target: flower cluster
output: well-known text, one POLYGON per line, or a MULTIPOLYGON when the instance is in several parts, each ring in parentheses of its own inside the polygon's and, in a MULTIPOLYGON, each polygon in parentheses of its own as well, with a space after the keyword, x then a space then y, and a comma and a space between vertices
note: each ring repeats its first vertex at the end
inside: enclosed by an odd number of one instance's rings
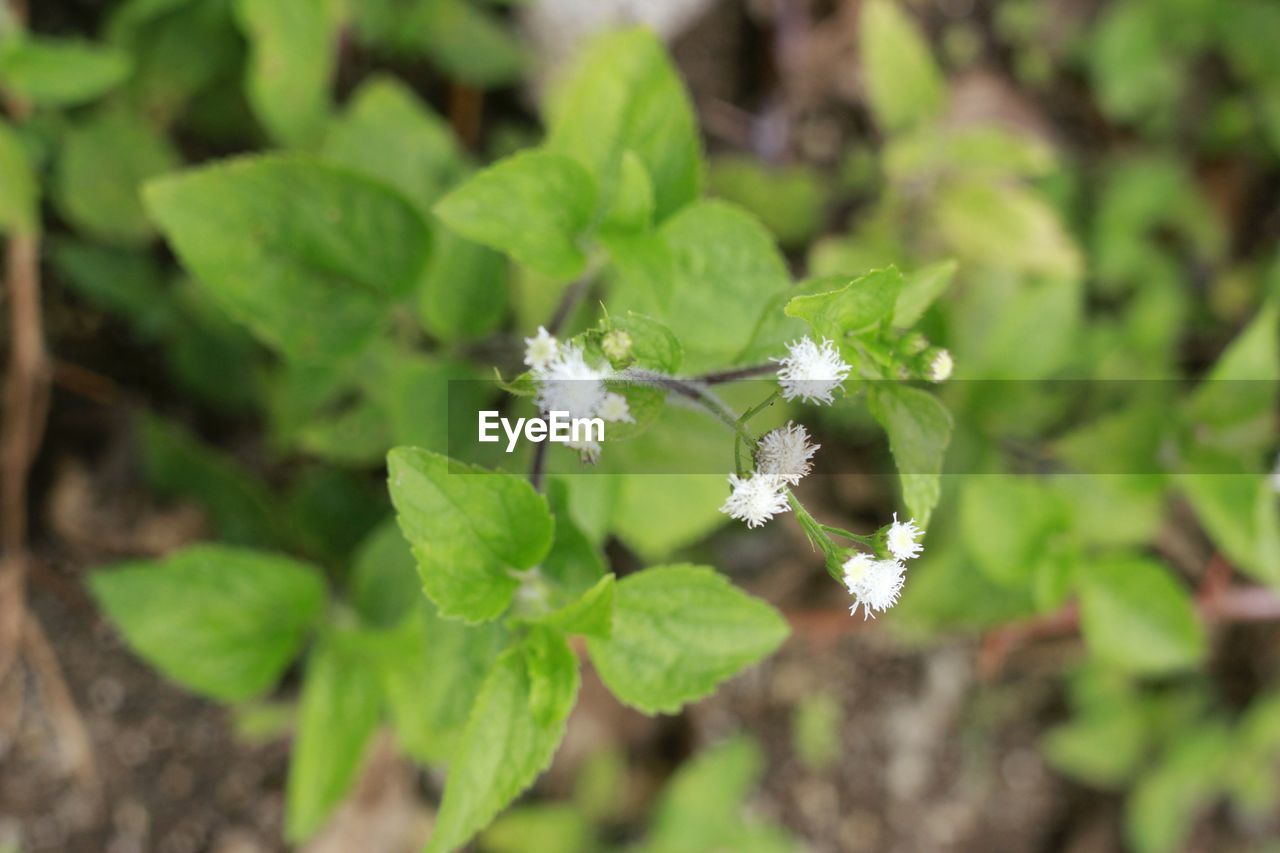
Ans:
POLYGON ((893 522, 882 533, 882 540, 890 556, 884 560, 859 551, 843 563, 843 580, 854 601, 849 610, 854 615, 859 607, 863 607, 864 619, 891 608, 897 601, 905 580, 905 561, 919 556, 924 547, 917 541, 922 532, 913 521, 899 522, 895 512, 893 522))
MULTIPOLYGON (((605 381, 613 376, 613 369, 606 363, 597 367, 589 364, 582 347, 572 343, 561 343, 541 325, 536 336, 525 339, 526 348, 524 361, 537 384, 536 403, 545 414, 554 411, 566 412, 570 418, 600 418, 607 422, 634 422, 626 398, 620 394, 608 390, 605 381)), ((567 442, 568 446, 578 450, 585 461, 596 462, 601 449, 599 443, 592 439, 578 442, 567 442)))
POLYGON ((796 484, 813 469, 811 460, 819 445, 811 444, 806 427, 789 422, 786 426, 773 430, 761 438, 756 449, 755 471, 750 477, 728 476, 733 491, 719 510, 738 520, 744 521, 752 528, 760 526, 777 514, 788 511, 789 505, 785 487, 796 484))
POLYGON ((813 404, 831 404, 834 400, 834 391, 843 390, 842 383, 848 376, 852 368, 841 356, 834 342, 824 337, 818 344, 807 335, 788 345, 788 355, 779 359, 771 359, 780 365, 777 374, 783 397, 789 401, 797 399, 813 404))

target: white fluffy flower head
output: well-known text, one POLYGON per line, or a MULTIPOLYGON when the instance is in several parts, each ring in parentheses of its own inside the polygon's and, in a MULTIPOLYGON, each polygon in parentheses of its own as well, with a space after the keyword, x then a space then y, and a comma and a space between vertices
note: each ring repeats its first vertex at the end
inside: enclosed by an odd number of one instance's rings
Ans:
POLYGON ((886 534, 886 545, 891 555, 898 560, 904 560, 911 559, 919 555, 923 549, 923 545, 917 541, 922 533, 921 529, 915 524, 914 519, 904 522, 899 521, 895 512, 893 521, 886 534))
POLYGON ((731 473, 728 478, 733 490, 719 510, 738 520, 745 521, 749 528, 759 527, 776 515, 789 510, 788 500, 783 490, 783 481, 778 477, 760 473, 756 473, 745 479, 731 473))
POLYGON ((559 342, 543 326, 539 326, 537 336, 523 339, 526 345, 524 364, 536 370, 544 369, 557 355, 559 351, 559 342))
POLYGON ((855 600, 850 609, 851 614, 855 614, 859 606, 863 607, 864 619, 873 617, 874 612, 885 612, 897 602, 904 582, 905 566, 896 560, 878 560, 864 553, 856 553, 843 564, 845 585, 855 600))
POLYGON ((954 363, 951 355, 947 349, 940 349, 936 353, 930 363, 927 376, 930 381, 937 383, 945 382, 953 373, 954 363))
POLYGON ((780 359, 772 359, 779 363, 778 377, 784 398, 790 401, 798 398, 809 403, 831 403, 834 399, 834 391, 840 390, 852 367, 842 359, 833 341, 824 337, 818 344, 806 335, 800 340, 788 345, 788 355, 780 359))
POLYGON ((540 368, 535 368, 533 374, 540 382, 537 397, 539 408, 544 412, 565 411, 572 418, 595 417, 607 394, 603 380, 607 378, 610 371, 606 368, 593 367, 587 364, 582 348, 572 344, 567 344, 559 348, 556 356, 540 368))
POLYGON ((634 423, 634 419, 630 412, 627 400, 622 394, 607 391, 597 411, 598 416, 608 422, 621 422, 634 423))
POLYGON ((756 455, 757 470, 761 473, 779 477, 788 484, 795 485, 812 470, 811 459, 820 446, 812 443, 805 427, 789 422, 786 426, 770 431, 761 438, 756 455))

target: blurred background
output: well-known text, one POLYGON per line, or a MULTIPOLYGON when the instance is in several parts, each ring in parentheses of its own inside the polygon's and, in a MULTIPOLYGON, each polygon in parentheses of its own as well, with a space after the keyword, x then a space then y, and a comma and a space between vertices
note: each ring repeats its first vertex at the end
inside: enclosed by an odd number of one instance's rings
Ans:
MULTIPOLYGON (((1280 849, 1280 550, 1275 393, 1280 273, 1280 5, 1270 0, 935 0, 896 4, 817 0, 346 0, 326 69, 294 61, 289 39, 309 37, 286 20, 274 36, 228 0, 13 0, 0 28, 0 90, 42 184, 38 254, 51 387, 47 423, 29 477, 5 463, 9 561, 24 561, 23 583, 0 588, 0 851, 86 850, 243 853, 280 849, 295 676, 267 700, 228 708, 183 691, 130 654, 83 586, 90 569, 208 539, 274 546, 342 567, 388 513, 380 459, 390 445, 418 441, 432 367, 393 373, 403 404, 377 400, 351 376, 331 381, 287 369, 189 280, 158 235, 138 195, 145 179, 213 159, 292 145, 299 125, 262 111, 249 81, 330 78, 333 106, 316 148, 341 163, 345 144, 361 145, 355 93, 377 75, 398 81, 432 117, 413 145, 444 139, 458 175, 542 139, 539 101, 585 42, 598 32, 639 23, 662 36, 696 111, 708 159, 707 192, 748 209, 773 233, 795 278, 956 262, 953 287, 923 321, 932 339, 952 349, 959 379, 1166 379, 1195 406, 1226 414, 1193 435, 1229 460, 1239 488, 1183 475, 1154 452, 1174 414, 1166 397, 1143 405, 1124 382, 1092 420, 1040 385, 940 389, 956 416, 999 440, 956 435, 952 449, 983 468, 1037 477, 944 477, 943 498, 899 609, 874 622, 851 617, 791 517, 749 535, 715 514, 674 505, 664 526, 610 535, 606 550, 620 572, 669 555, 710 563, 785 612, 794 635, 778 653, 678 716, 647 718, 618 704, 590 673, 551 770, 474 845, 478 850, 1063 851, 1280 849), (122 62, 107 86, 32 92, 3 57, 3 33, 23 18, 35 36, 77 40, 122 62), (1159 567, 1150 586, 1099 583, 1088 567, 1115 554, 1159 567), (1126 477, 1048 477, 1074 457, 1089 471, 1130 471, 1126 477), (1193 390, 1204 375, 1256 381, 1214 395, 1193 390)), ((305 850, 420 850, 441 792, 442 771, 412 764, 382 732, 367 752, 352 793, 305 850)), ((814 514, 854 530, 875 529, 898 505, 884 443, 864 414, 830 409, 806 415, 835 474, 811 477, 803 497, 814 514)), ((464 275, 488 307, 424 315, 420 334, 481 365, 502 360, 549 312, 530 283, 492 254, 473 257, 464 275)), ((15 347, 21 305, 5 296, 0 344, 15 347)), ((12 278, 22 245, 5 249, 12 278)))

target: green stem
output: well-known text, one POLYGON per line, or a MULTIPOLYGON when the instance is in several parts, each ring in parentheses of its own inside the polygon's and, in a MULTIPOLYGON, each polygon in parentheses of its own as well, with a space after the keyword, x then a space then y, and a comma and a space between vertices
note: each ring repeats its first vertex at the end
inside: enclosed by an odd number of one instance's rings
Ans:
POLYGON ((861 544, 874 548, 875 542, 875 535, 859 535, 831 525, 821 524, 821 527, 824 531, 861 544))
POLYGON ((787 488, 786 493, 790 505, 798 521, 812 544, 821 550, 824 555, 824 563, 829 575, 838 581, 842 581, 840 571, 841 557, 841 550, 829 537, 821 524, 806 510, 791 490, 787 488))

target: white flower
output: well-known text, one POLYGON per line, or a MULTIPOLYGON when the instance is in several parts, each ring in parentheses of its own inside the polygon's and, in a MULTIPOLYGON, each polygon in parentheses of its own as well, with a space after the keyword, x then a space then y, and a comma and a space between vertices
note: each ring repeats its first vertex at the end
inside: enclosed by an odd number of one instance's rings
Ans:
POLYGON ((536 401, 543 412, 564 411, 572 418, 584 418, 595 417, 606 396, 606 389, 603 381, 611 372, 606 368, 596 368, 587 364, 582 349, 575 345, 569 344, 560 348, 555 357, 542 367, 534 369, 533 374, 540 382, 536 401))
POLYGON ((780 364, 778 375, 784 398, 789 401, 798 398, 810 403, 833 403, 833 392, 841 388, 851 369, 838 352, 833 341, 824 337, 819 345, 806 336, 788 346, 788 355, 780 359, 772 359, 780 364))
POLYGON ((558 354, 559 346, 557 339, 548 332, 545 327, 539 326, 537 336, 524 339, 526 346, 524 364, 536 370, 545 368, 558 354))
POLYGON ((760 473, 756 473, 747 478, 740 478, 734 474, 730 474, 728 480, 734 490, 719 509, 735 519, 745 521, 750 528, 761 526, 776 514, 786 512, 789 508, 787 497, 783 491, 783 481, 778 477, 760 473))
POLYGON ((946 381, 953 373, 954 363, 951 355, 947 349, 939 349, 930 363, 927 377, 931 382, 940 383, 946 381))
POLYGON ((570 440, 565 442, 565 446, 578 451, 582 462, 594 465, 599 459, 601 451, 601 447, 600 443, 594 440, 585 439, 576 441, 570 440))
POLYGON ((623 422, 634 423, 634 419, 630 412, 627 400, 623 395, 613 392, 607 392, 597 411, 598 416, 607 422, 623 422))
POLYGON ((872 617, 874 611, 883 612, 893 606, 898 600, 904 581, 905 565, 895 560, 877 560, 864 553, 856 553, 843 564, 845 585, 854 598, 854 602, 850 609, 851 614, 855 614, 860 605, 864 610, 864 619, 872 617))
POLYGON ((899 522, 894 512, 893 521, 886 534, 886 541, 888 549, 892 556, 898 560, 905 560, 914 558, 922 552, 924 546, 916 541, 922 532, 916 525, 913 519, 906 522, 899 522))
POLYGON ((756 455, 757 472, 780 477, 784 482, 795 485, 812 470, 811 459, 820 446, 810 443, 806 427, 789 422, 786 426, 770 431, 761 438, 756 455))

